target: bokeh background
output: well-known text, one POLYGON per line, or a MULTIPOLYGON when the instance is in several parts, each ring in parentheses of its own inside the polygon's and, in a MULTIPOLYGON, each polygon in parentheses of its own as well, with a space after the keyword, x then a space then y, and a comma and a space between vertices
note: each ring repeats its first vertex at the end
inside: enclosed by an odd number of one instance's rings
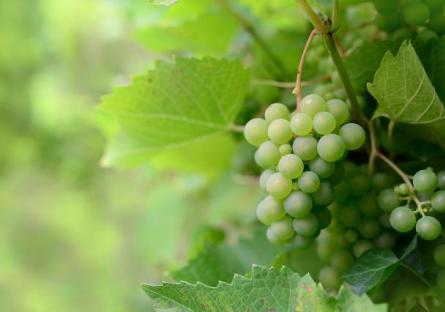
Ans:
MULTIPOLYGON (((68 311, 151 311, 150 304, 140 287, 141 282, 157 282, 169 277, 163 274, 170 268, 181 265, 199 246, 200 233, 214 232, 208 225, 221 229, 229 228, 241 220, 252 220, 252 202, 256 200, 256 185, 245 179, 234 177, 229 169, 215 177, 165 170, 161 172, 147 165, 134 169, 119 170, 101 167, 100 162, 105 146, 105 139, 98 126, 97 106, 101 95, 111 92, 113 86, 127 83, 132 75, 147 70, 156 58, 167 58, 172 47, 170 41, 181 42, 197 25, 185 29, 185 33, 169 33, 169 22, 182 22, 175 12, 166 20, 166 7, 150 6, 147 0, 30 0, 26 1, 0 1, 0 288, 0 310, 12 312, 68 311)), ((206 54, 220 54, 227 39, 222 34, 202 48, 206 54)), ((197 1, 195 7, 189 4, 181 14, 192 19, 202 1, 197 1)), ((231 160, 225 165, 229 168, 233 165, 231 160)))

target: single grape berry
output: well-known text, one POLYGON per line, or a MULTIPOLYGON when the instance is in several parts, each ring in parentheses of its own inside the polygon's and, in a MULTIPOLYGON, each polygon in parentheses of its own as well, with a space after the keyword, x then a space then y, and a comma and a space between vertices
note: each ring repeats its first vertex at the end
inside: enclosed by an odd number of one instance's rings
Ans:
POLYGON ((430 193, 434 191, 436 189, 438 182, 437 175, 436 177, 435 173, 429 168, 418 171, 414 176, 413 179, 413 184, 416 191, 424 193, 430 193))
POLYGON ((251 144, 251 145, 258 146, 262 143, 268 140, 267 130, 268 126, 266 121, 263 119, 259 118, 255 118, 251 120, 245 125, 244 132, 244 136, 247 142, 251 144))
POLYGON ((445 211, 445 190, 439 190, 439 191, 434 192, 430 199, 432 208, 436 211, 439 212, 444 213, 445 211))
POLYGON ((292 152, 292 146, 289 144, 283 144, 279 146, 279 151, 281 155, 285 155, 293 153, 292 152))
POLYGON ((313 193, 312 194, 313 201, 314 201, 316 205, 322 206, 326 206, 333 202, 335 198, 335 194, 333 186, 328 182, 321 182, 317 190, 313 193))
POLYGON ((339 99, 332 99, 327 102, 328 110, 331 114, 335 117, 337 126, 340 126, 346 122, 350 118, 350 114, 348 106, 345 102, 339 99))
POLYGON ((336 252, 335 252, 332 257, 331 262, 332 267, 341 272, 345 272, 354 262, 354 260, 352 254, 348 251, 344 250, 340 250, 336 252))
POLYGON ((287 214, 295 218, 301 218, 309 214, 312 208, 312 201, 311 197, 307 194, 300 191, 297 191, 292 193, 288 196, 284 202, 284 208, 287 214))
POLYGON ((317 155, 317 141, 314 137, 310 136, 305 136, 301 137, 297 137, 294 141, 293 144, 293 152, 303 160, 306 161, 314 159, 317 155))
POLYGON ((320 184, 320 180, 318 176, 313 172, 309 171, 306 171, 299 177, 298 181, 298 185, 300 190, 306 193, 314 193, 319 188, 320 184))
POLYGON ((359 209, 355 206, 351 204, 350 205, 342 206, 339 213, 339 219, 341 223, 348 227, 353 227, 357 226, 360 222, 361 218, 359 209))
POLYGON ((377 203, 376 196, 372 193, 368 193, 360 199, 359 204, 360 210, 363 215, 369 218, 374 217, 376 217, 380 215, 381 211, 377 203))
POLYGON ((441 244, 441 245, 436 246, 434 250, 433 257, 436 264, 440 266, 445 267, 445 244, 441 244))
POLYGON ((318 113, 323 111, 327 111, 327 104, 325 100, 319 95, 315 94, 311 94, 306 96, 302 99, 301 106, 301 112, 302 112, 309 115, 309 116, 313 117, 318 113))
POLYGON ((357 196, 360 196, 365 194, 370 190, 371 186, 371 180, 367 173, 359 172, 358 172, 350 176, 347 180, 349 186, 350 192, 350 194, 357 196))
POLYGON ((385 172, 378 172, 373 175, 372 179, 372 183, 373 189, 377 192, 379 192, 383 190, 391 187, 397 182, 396 178, 393 177, 395 176, 385 172))
POLYGON ((434 217, 430 216, 424 216, 417 221, 416 226, 416 231, 419 236, 420 237, 425 240, 433 240, 439 237, 441 233, 442 229, 440 222, 434 217))
POLYGON ((331 176, 332 176, 336 169, 336 167, 335 163, 329 162, 326 161, 319 157, 310 162, 309 166, 310 170, 316 173, 321 179, 325 179, 330 177, 331 176))
POLYGON ((302 236, 297 234, 292 242, 292 246, 293 246, 298 249, 305 249, 310 247, 313 243, 315 239, 315 237, 314 236, 308 237, 302 236))
POLYGON ((284 242, 292 237, 294 234, 292 219, 288 217, 286 217, 282 219, 274 222, 270 225, 266 233, 267 236, 269 240, 273 243, 279 243, 284 242))
POLYGON ((346 148, 345 144, 343 140, 339 135, 333 134, 329 134, 322 136, 318 142, 317 146, 317 150, 320 157, 324 160, 330 162, 334 162, 338 160, 343 157, 346 148))
POLYGON ((339 288, 341 284, 341 280, 339 275, 337 271, 333 268, 329 266, 325 266, 327 267, 322 268, 319 273, 319 280, 321 284, 325 287, 329 289, 337 289, 339 288))
POLYGON ((413 211, 407 207, 402 206, 395 209, 391 212, 390 219, 390 223, 391 225, 396 231, 401 232, 408 232, 412 230, 416 224, 416 219, 415 215, 413 211))
POLYGON ((373 248, 374 248, 374 244, 371 241, 367 240, 358 240, 353 246, 353 253, 356 258, 358 258, 362 255, 367 251, 373 248))
POLYGON ((318 221, 316 217, 311 213, 310 213, 305 216, 301 218, 295 219, 293 221, 293 226, 296 233, 302 236, 306 236, 306 237, 314 235, 317 232, 318 228, 318 221))
POLYGON ((270 169, 266 169, 268 170, 263 171, 260 176, 259 179, 259 184, 261 189, 265 191, 266 190, 266 186, 267 180, 270 176, 270 175, 274 173, 274 171, 270 169))
POLYGON ((292 136, 293 135, 291 130, 289 121, 288 121, 284 119, 274 119, 270 124, 268 128, 268 136, 273 143, 277 145, 288 143, 292 136))
POLYGON ((351 229, 348 229, 345 233, 345 240, 349 243, 353 243, 357 241, 358 237, 358 233, 355 231, 351 229))
POLYGON ((319 225, 319 229, 323 229, 327 227, 331 224, 332 219, 332 215, 330 211, 326 208, 322 208, 314 212, 314 213, 317 218, 319 225))
POLYGON ((271 223, 280 219, 285 215, 285 211, 284 211, 282 202, 273 197, 269 195, 265 198, 257 205, 256 212, 257 217, 260 222, 266 225, 270 225, 271 223))
POLYGON ((303 173, 304 167, 303 161, 296 155, 294 154, 289 154, 282 157, 281 158, 278 164, 278 169, 281 174, 286 177, 290 179, 294 179, 298 177, 303 173))
POLYGON ((445 171, 441 171, 437 173, 438 186, 436 186, 440 189, 445 190, 445 171))
POLYGON ((336 120, 333 114, 332 114, 328 112, 319 112, 314 116, 313 121, 313 129, 318 133, 322 135, 328 134, 331 133, 335 130, 336 126, 336 120))
POLYGON ((271 167, 276 165, 280 159, 281 155, 278 149, 272 142, 268 141, 267 141, 263 143, 262 143, 259 147, 255 153, 255 162, 260 166, 264 168, 266 168, 271 167))
POLYGON ((400 206, 401 202, 400 203, 399 196, 391 189, 386 189, 382 191, 381 191, 378 195, 377 201, 380 208, 381 209, 386 212, 390 212, 396 208, 400 206))
POLYGON ((379 222, 375 219, 364 219, 360 224, 358 228, 360 233, 364 238, 371 239, 375 238, 379 236, 381 230, 379 222))
POLYGON ((394 234, 390 232, 386 231, 385 231, 377 238, 375 242, 377 246, 378 247, 384 249, 391 249, 395 246, 396 240, 394 234))
POLYGON ((310 115, 304 113, 298 112, 294 114, 294 115, 291 119, 290 126, 293 133, 299 136, 305 136, 311 133, 312 129, 312 119, 310 115))
POLYGON ((408 196, 410 192, 410 189, 408 185, 409 184, 403 183, 399 185, 397 185, 394 189, 394 190, 398 195, 403 196, 408 196))
POLYGON ((292 181, 288 178, 287 178, 280 173, 274 173, 270 175, 271 176, 267 179, 266 186, 266 191, 271 195, 279 199, 285 198, 285 197, 289 195, 292 190, 292 181))
POLYGON ((405 5, 402 9, 403 17, 407 24, 415 26, 419 26, 425 23, 428 19, 430 15, 429 7, 421 2, 413 2, 405 5))
POLYGON ((366 134, 364 130, 360 125, 353 123, 349 123, 342 126, 339 131, 339 134, 345 143, 346 149, 351 150, 355 150, 360 148, 364 143, 366 139, 366 134))
POLYGON ((270 123, 274 120, 279 119, 284 119, 288 120, 290 118, 290 114, 288 108, 283 104, 279 103, 276 103, 269 105, 265 111, 265 120, 270 123))

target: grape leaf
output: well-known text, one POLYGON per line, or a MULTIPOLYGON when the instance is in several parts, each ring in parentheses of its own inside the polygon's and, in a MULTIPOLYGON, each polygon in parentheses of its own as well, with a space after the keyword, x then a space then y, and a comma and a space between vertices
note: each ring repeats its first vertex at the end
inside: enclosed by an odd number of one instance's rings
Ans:
POLYGON ((206 58, 201 60, 178 58, 175 63, 158 62, 153 70, 142 76, 136 77, 130 86, 116 88, 111 95, 103 97, 100 109, 102 121, 113 125, 109 127, 110 143, 103 159, 104 165, 131 165, 138 164, 162 152, 168 152, 171 158, 173 153, 181 158, 183 163, 190 162, 197 166, 196 159, 206 158, 205 166, 215 163, 221 167, 228 164, 221 161, 219 153, 226 155, 225 148, 219 149, 213 143, 212 150, 201 144, 216 138, 227 141, 227 134, 224 134, 229 128, 237 114, 249 86, 250 74, 239 62, 206 58), (193 150, 186 149, 194 144, 193 150))
POLYGON ((391 250, 373 249, 363 254, 345 274, 344 277, 344 281, 352 286, 355 292, 360 295, 377 286, 384 282, 398 266, 400 260, 391 250))
POLYGON ((309 275, 302 277, 285 266, 279 270, 275 268, 267 268, 262 266, 254 265, 250 273, 247 277, 235 274, 231 283, 220 282, 215 288, 202 283, 192 284, 186 282, 172 283, 165 283, 159 286, 143 285, 145 292, 155 301, 155 305, 162 308, 172 307, 186 311, 273 311, 277 312, 286 311, 303 311, 307 312, 316 311, 357 311, 382 312, 387 310, 386 305, 374 305, 366 295, 359 297, 346 288, 341 289, 337 298, 330 297, 321 286, 316 284, 309 275))
POLYGON ((408 124, 412 126, 420 136, 439 144, 445 147, 445 109, 429 79, 422 64, 419 59, 414 49, 410 43, 404 42, 401 46, 396 56, 390 53, 386 53, 378 70, 375 75, 373 83, 368 84, 368 90, 378 102, 378 107, 374 114, 374 118, 379 117, 386 117, 394 121, 408 124))

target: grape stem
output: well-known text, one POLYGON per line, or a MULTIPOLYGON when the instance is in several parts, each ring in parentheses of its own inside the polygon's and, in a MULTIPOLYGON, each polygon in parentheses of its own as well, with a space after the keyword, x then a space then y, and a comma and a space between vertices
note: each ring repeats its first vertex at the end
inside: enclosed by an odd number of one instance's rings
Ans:
POLYGON ((244 126, 236 125, 237 124, 232 124, 228 126, 227 130, 238 133, 243 133, 244 131, 244 126))
POLYGON ((293 92, 296 96, 296 109, 298 112, 301 110, 302 92, 302 75, 305 59, 310 46, 314 38, 317 33, 315 29, 313 29, 309 35, 309 36, 304 47, 300 60, 297 72, 296 80, 295 85, 293 92))
MULTIPOLYGON (((295 82, 284 82, 272 80, 262 79, 255 79, 254 78, 253 83, 259 85, 263 85, 281 88, 288 89, 294 89, 295 87, 295 82)), ((327 75, 312 79, 308 80, 305 80, 301 81, 301 87, 308 86, 322 82, 330 79, 330 75, 327 75)))

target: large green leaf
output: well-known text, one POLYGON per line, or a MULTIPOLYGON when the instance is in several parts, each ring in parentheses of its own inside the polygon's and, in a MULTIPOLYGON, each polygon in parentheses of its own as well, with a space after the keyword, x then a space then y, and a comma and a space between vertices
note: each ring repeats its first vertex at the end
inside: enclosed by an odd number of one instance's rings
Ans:
POLYGON ((201 283, 193 284, 182 282, 174 284, 168 283, 158 286, 143 285, 145 292, 153 299, 158 307, 166 308, 170 307, 185 311, 274 311, 278 312, 285 311, 323 312, 338 311, 354 311, 381 312, 386 311, 386 305, 374 305, 366 295, 359 297, 346 288, 341 289, 337 298, 330 297, 321 286, 316 284, 309 275, 302 277, 285 267, 279 269, 262 267, 254 265, 248 277, 235 275, 231 283, 221 282, 214 288, 201 283))
POLYGON ((142 76, 136 77, 130 86, 116 88, 112 94, 104 97, 100 109, 103 121, 107 125, 111 124, 111 142, 103 159, 104 165, 129 165, 138 164, 162 152, 167 152, 170 158, 180 158, 182 163, 192 163, 191 167, 199 167, 201 158, 207 168, 214 165, 221 168, 225 166, 232 150, 227 135, 222 135, 228 130, 239 110, 249 85, 249 73, 239 62, 206 58, 201 60, 178 58, 175 63, 158 62, 153 70, 142 76))
POLYGON ((395 56, 388 52, 384 57, 382 63, 375 75, 373 83, 368 84, 368 90, 378 102, 378 107, 375 113, 374 117, 384 116, 394 121, 408 124, 415 128, 418 134, 434 142, 445 145, 445 109, 429 79, 426 72, 415 51, 410 43, 404 42, 395 56))

